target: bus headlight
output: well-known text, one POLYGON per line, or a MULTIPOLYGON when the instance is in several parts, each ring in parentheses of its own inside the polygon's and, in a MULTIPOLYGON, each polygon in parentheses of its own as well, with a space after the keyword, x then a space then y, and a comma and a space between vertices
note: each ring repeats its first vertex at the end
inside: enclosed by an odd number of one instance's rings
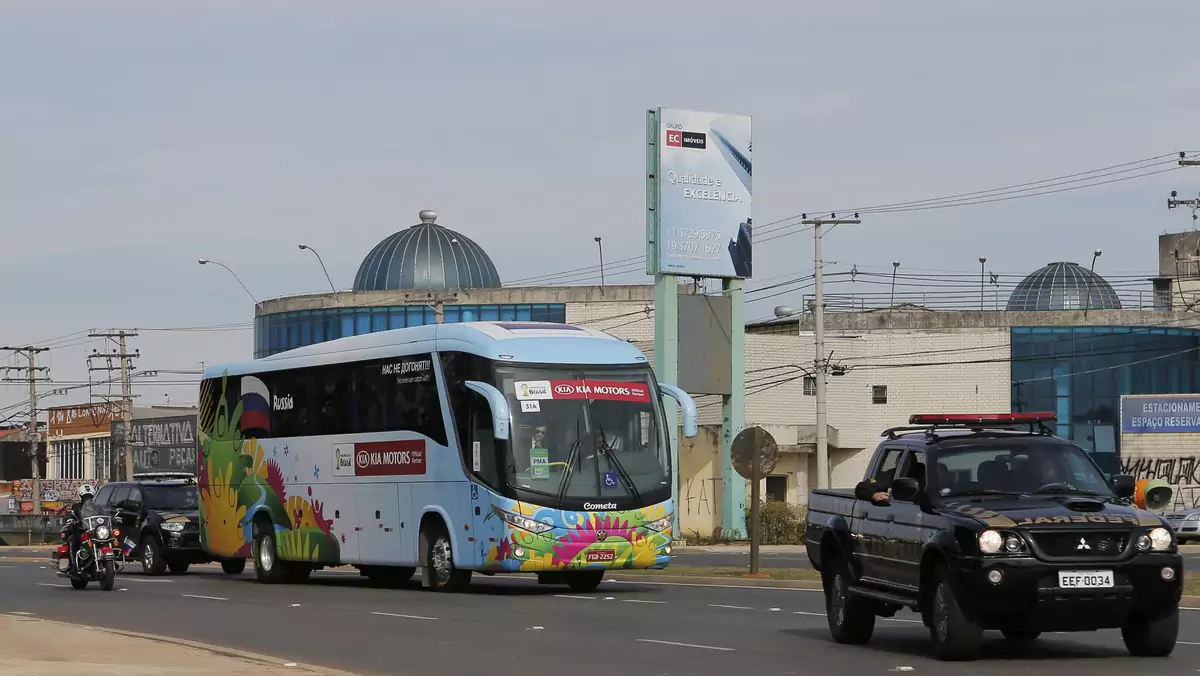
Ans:
POLYGON ((673 524, 673 516, 669 516, 658 520, 644 524, 644 527, 653 531, 660 532, 669 530, 673 524))
POLYGON ((514 527, 523 529, 536 534, 540 534, 552 529, 552 525, 530 519, 521 515, 504 512, 500 512, 502 518, 505 522, 514 527))
POLYGON ((1173 538, 1169 530, 1159 527, 1150 531, 1149 535, 1153 549, 1157 551, 1161 551, 1169 549, 1172 543, 1173 538))

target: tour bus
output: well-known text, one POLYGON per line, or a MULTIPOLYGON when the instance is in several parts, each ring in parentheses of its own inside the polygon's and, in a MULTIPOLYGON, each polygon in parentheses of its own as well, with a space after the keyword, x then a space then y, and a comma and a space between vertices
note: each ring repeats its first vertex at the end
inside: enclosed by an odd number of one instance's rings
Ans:
POLYGON ((198 479, 200 490, 202 546, 217 559, 251 559, 258 582, 304 582, 312 570, 351 564, 369 578, 393 583, 409 580, 419 568, 422 586, 441 591, 462 591, 475 570, 483 574, 535 573, 543 584, 565 584, 578 591, 595 591, 609 569, 661 569, 670 563, 675 508, 669 435, 661 397, 670 396, 680 405, 685 436, 695 436, 698 417, 693 399, 680 389, 656 381, 646 357, 632 344, 587 327, 549 323, 469 322, 413 327, 338 339, 247 362, 207 367, 200 388, 198 479))

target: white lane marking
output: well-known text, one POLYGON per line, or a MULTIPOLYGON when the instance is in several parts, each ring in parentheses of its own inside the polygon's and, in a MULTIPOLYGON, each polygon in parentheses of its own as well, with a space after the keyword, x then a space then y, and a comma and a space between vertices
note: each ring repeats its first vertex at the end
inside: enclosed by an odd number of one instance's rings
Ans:
MULTIPOLYGON (((915 623, 922 624, 923 620, 918 620, 898 618, 878 618, 887 621, 906 623, 915 623)), ((794 611, 794 614, 818 617, 826 617, 826 613, 820 612, 798 611, 794 611)))
POLYGON ((718 604, 709 604, 708 603, 709 607, 729 609, 744 610, 752 610, 755 609, 751 607, 730 605, 718 604))
POLYGON ((809 616, 820 617, 826 617, 826 614, 821 612, 796 611, 794 610, 794 614, 809 616))
POLYGON ((565 598, 587 600, 594 600, 598 597, 587 596, 567 595, 559 594, 555 597, 561 598, 565 598))
POLYGON ((1193 611, 1200 611, 1200 607, 1186 607, 1180 606, 1179 608, 1180 610, 1193 611))
POLYGON ((0 568, 7 569, 15 568, 15 566, 5 565, 0 565, 0 568))
POLYGON ((218 601, 227 601, 229 598, 222 597, 218 597, 201 595, 181 594, 182 597, 218 601))
POLYGON ((71 586, 65 584, 43 583, 37 583, 37 586, 54 587, 58 587, 65 588, 71 586))
POLYGON ((650 604, 666 604, 666 601, 651 600, 633 599, 622 599, 623 602, 637 603, 650 604))
POLYGON ((372 615, 409 619, 422 620, 436 620, 439 618, 422 616, 381 612, 371 612, 372 615))
POLYGON ((717 588, 747 590, 761 590, 776 591, 799 592, 812 592, 823 593, 822 588, 808 588, 786 587, 714 584, 692 583, 664 582, 646 581, 612 580, 614 584, 648 585, 657 586, 672 586, 717 588))
POLYGON ((735 651, 734 648, 693 644, 661 640, 638 638, 636 641, 656 644, 669 645, 680 647, 693 648, 720 651, 735 651))
POLYGON ((23 616, 31 616, 35 614, 35 613, 24 611, 14 611, 8 614, 23 616))
POLYGON ((1193 646, 1200 646, 1200 642, 1199 642, 1177 641, 1177 645, 1178 644, 1193 646))
POLYGON ((119 580, 129 582, 129 581, 147 583, 174 583, 174 581, 169 579, 136 578, 121 577, 117 577, 116 580, 119 580))

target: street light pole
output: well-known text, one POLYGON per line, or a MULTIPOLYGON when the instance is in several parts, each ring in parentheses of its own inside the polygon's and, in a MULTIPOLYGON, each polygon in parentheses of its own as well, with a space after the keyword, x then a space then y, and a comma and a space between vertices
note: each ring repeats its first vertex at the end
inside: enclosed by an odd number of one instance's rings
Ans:
POLYGON ((598 244, 599 251, 600 271, 602 294, 605 287, 604 260, 603 257, 602 238, 598 236, 593 239, 598 244))
POLYGON ((981 312, 985 310, 985 269, 986 257, 980 257, 978 259, 981 265, 981 295, 980 308, 981 312))
POLYGON ((823 226, 854 225, 862 223, 856 212, 852 219, 838 219, 834 213, 828 218, 819 218, 809 219, 806 214, 802 214, 802 224, 812 226, 814 233, 814 299, 813 303, 814 323, 814 343, 815 347, 814 372, 816 384, 816 445, 818 465, 818 488, 826 489, 830 487, 830 476, 827 437, 826 385, 827 365, 824 344, 824 304, 822 278, 821 230, 823 226))
POLYGON ((227 266, 219 262, 203 258, 198 260, 199 265, 206 265, 211 264, 216 265, 225 269, 231 274, 247 294, 255 303, 256 309, 259 305, 259 301, 250 291, 234 271, 227 266))
POLYGON ((889 310, 895 307, 894 298, 895 285, 896 279, 896 274, 901 262, 895 261, 891 264, 893 264, 893 273, 891 287, 891 293, 889 305, 889 310))
POLYGON ((333 292, 337 292, 336 288, 333 283, 320 255, 314 248, 302 243, 298 245, 300 250, 307 250, 312 252, 316 256, 321 267, 333 292))
MULTIPOLYGON (((1090 297, 1093 285, 1089 279, 1088 290, 1084 306, 1084 318, 1087 318, 1087 313, 1090 308, 1090 297)), ((1102 254, 1102 249, 1095 249, 1093 257, 1090 267, 1090 271, 1094 273, 1094 269, 1096 261, 1102 254)))

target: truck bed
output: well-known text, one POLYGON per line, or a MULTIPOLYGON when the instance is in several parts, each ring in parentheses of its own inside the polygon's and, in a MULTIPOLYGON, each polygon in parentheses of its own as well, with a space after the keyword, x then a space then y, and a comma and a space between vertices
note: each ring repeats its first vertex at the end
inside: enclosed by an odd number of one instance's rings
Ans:
POLYGON ((851 521, 857 499, 853 488, 838 488, 836 489, 815 489, 810 492, 805 528, 805 545, 811 563, 816 570, 821 570, 820 551, 820 543, 824 534, 835 520, 844 521, 843 528, 851 521))

